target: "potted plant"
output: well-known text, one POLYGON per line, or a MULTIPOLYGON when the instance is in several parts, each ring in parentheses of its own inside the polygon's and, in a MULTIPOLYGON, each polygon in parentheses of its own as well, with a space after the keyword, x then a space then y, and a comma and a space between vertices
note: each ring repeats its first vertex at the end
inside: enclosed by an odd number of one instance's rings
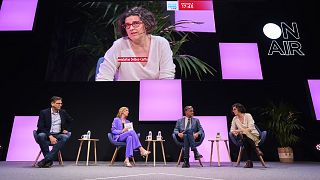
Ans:
POLYGON ((305 128, 298 123, 299 119, 299 112, 294 111, 291 106, 281 101, 282 102, 276 103, 271 102, 268 106, 262 108, 261 114, 264 118, 265 127, 267 128, 276 139, 279 145, 278 149, 278 153, 280 162, 288 163, 292 163, 294 159, 292 146, 294 146, 300 139, 297 134, 305 128))

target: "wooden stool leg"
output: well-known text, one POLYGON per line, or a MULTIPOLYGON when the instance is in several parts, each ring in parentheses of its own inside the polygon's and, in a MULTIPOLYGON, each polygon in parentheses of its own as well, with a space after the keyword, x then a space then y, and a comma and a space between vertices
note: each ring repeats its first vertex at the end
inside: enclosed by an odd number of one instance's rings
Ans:
POLYGON ((88 167, 89 163, 89 159, 90 151, 90 146, 91 142, 89 139, 88 143, 87 154, 87 160, 86 164, 88 167))
POLYGON ((262 166, 266 168, 266 165, 262 157, 263 156, 258 156, 261 162, 262 166))
POLYGON ((166 165, 166 161, 164 149, 163 143, 164 142, 160 141, 162 149, 162 153, 165 166, 166 165))
POLYGON ((212 161, 213 149, 213 145, 214 141, 211 141, 211 147, 210 160, 210 167, 212 165, 212 161))
POLYGON ((96 145, 96 141, 94 141, 94 154, 95 160, 95 164, 97 164, 97 158, 96 145))
POLYGON ((78 163, 79 157, 81 150, 83 142, 84 141, 81 141, 79 147, 76 161, 76 166, 78 163))
POLYGON ((35 167, 41 154, 41 150, 40 150, 32 166, 35 167))
POLYGON ((239 152, 236 164, 236 166, 239 166, 242 154, 243 148, 244 147, 240 146, 239 152))
POLYGON ((230 151, 226 140, 225 143, 228 154, 229 159, 231 163, 232 166, 233 164, 231 158, 230 151))
MULTIPOLYGON (((148 152, 149 150, 151 141, 148 141, 147 150, 148 152)), ((146 155, 145 165, 146 164, 147 164, 148 159, 149 155, 150 154, 146 155)))
POLYGON ((181 165, 180 164, 181 159, 182 155, 182 153, 183 149, 181 148, 178 160, 176 167, 177 166, 181 165))
POLYGON ((156 162, 155 164, 156 160, 156 144, 155 143, 157 142, 153 141, 153 154, 154 158, 153 156, 154 168, 155 166, 156 162))
POLYGON ((119 148, 117 146, 116 148, 113 155, 111 162, 110 166, 111 164, 112 166, 115 160, 115 158, 117 154, 119 148))
POLYGON ((201 161, 201 159, 199 159, 199 164, 200 162, 201 167, 203 167, 203 165, 201 161))
POLYGON ((63 166, 64 164, 63 163, 62 154, 60 150, 58 153, 58 156, 59 164, 63 166))
POLYGON ((219 146, 219 141, 216 142, 217 151, 218 165, 220 168, 220 159, 219 146))

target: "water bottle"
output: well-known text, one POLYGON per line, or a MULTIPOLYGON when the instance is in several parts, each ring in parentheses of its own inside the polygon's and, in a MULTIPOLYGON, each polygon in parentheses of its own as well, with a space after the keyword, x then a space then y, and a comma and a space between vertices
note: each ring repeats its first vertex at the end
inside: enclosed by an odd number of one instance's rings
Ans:
POLYGON ((148 140, 152 140, 152 133, 153 132, 149 131, 148 138, 148 140))
POLYGON ((87 136, 89 140, 91 136, 91 131, 89 130, 88 129, 87 136))
POLYGON ((216 140, 220 140, 221 136, 220 137, 220 132, 218 132, 216 136, 216 140))
POLYGON ((158 131, 157 140, 162 140, 162 138, 161 131, 158 131))

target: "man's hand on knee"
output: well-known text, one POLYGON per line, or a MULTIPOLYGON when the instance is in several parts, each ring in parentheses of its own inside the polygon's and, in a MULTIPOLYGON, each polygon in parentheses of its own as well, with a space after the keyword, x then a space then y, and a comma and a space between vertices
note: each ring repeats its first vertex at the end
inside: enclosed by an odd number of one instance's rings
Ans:
POLYGON ((51 145, 52 144, 56 144, 57 142, 57 140, 54 136, 50 135, 49 137, 51 145))

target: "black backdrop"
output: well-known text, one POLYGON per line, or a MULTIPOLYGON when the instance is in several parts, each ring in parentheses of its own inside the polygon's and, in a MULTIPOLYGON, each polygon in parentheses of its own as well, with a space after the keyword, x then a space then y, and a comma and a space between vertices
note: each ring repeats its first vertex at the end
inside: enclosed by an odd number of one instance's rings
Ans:
MULTIPOLYGON (((315 144, 320 142, 320 122, 315 120, 306 79, 320 78, 318 58, 316 54, 316 41, 317 33, 313 31, 315 19, 315 8, 313 4, 297 1, 249 0, 240 2, 236 0, 223 1, 217 0, 214 4, 217 33, 213 35, 206 33, 201 34, 194 44, 202 43, 204 48, 195 48, 191 43, 186 45, 185 49, 200 57, 213 57, 209 46, 217 47, 217 42, 258 42, 264 80, 260 81, 245 81, 221 80, 221 74, 218 55, 213 56, 214 60, 213 65, 218 71, 217 76, 211 81, 200 82, 196 81, 183 80, 182 84, 183 98, 183 105, 193 105, 197 115, 228 115, 228 128, 231 121, 230 106, 237 101, 245 104, 259 124, 259 119, 252 108, 264 105, 270 100, 276 100, 283 99, 296 107, 302 114, 302 123, 306 128, 302 140, 294 148, 296 160, 303 160, 320 161, 319 154, 315 149, 315 144), (301 37, 301 43, 306 56, 266 56, 270 43, 262 33, 262 26, 270 21, 279 22, 297 22, 301 37)), ((161 130, 167 141, 165 145, 169 161, 177 160, 179 150, 171 140, 171 135, 175 122, 138 122, 139 102, 139 82, 76 82, 69 82, 62 80, 55 82, 45 81, 46 71, 54 26, 55 15, 59 12, 60 1, 40 1, 39 1, 33 32, 0 32, 1 70, 2 81, 1 86, 2 97, 1 120, 1 136, 0 143, 4 147, 0 160, 5 160, 8 145, 14 116, 31 115, 38 115, 39 110, 50 106, 49 100, 52 95, 62 96, 64 100, 64 107, 75 119, 73 135, 63 152, 64 160, 75 160, 78 146, 77 138, 89 129, 92 131, 92 135, 100 139, 98 146, 98 160, 110 160, 114 149, 107 140, 106 133, 110 131, 111 123, 119 107, 127 105, 130 109, 130 118, 134 123, 137 130, 143 138, 149 130, 161 130)), ((265 152, 267 161, 277 160, 276 143, 272 137, 268 136, 267 141, 262 148, 265 152)), ((235 149, 231 144, 231 150, 235 153, 235 149)), ((236 154, 231 154, 234 159, 236 154)))

